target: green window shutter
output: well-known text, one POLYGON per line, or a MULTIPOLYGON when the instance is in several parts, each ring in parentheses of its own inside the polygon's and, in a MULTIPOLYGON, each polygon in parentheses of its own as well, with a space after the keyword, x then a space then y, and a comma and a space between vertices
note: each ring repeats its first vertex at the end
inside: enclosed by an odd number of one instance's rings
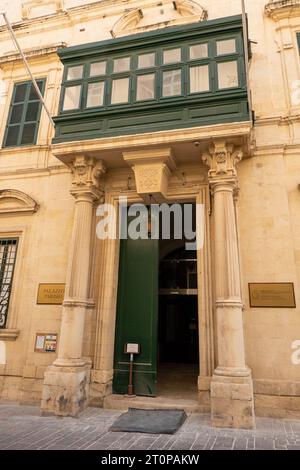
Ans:
POLYGON ((300 55, 300 33, 297 33, 297 39, 298 43, 299 53, 300 55))
MULTIPOLYGON (((15 84, 5 133, 3 147, 10 147, 35 144, 36 141, 41 110, 41 104, 33 85, 31 81, 20 83, 15 84)), ((45 79, 36 81, 42 94, 44 95, 45 79)))

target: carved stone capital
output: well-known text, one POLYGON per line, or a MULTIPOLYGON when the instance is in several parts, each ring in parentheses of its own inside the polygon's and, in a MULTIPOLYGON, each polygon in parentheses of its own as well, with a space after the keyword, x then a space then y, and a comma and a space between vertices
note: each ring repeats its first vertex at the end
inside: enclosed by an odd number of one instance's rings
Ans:
POLYGON ((208 149, 208 151, 202 154, 202 160, 209 168, 208 175, 210 184, 218 182, 223 183, 226 181, 234 183, 236 187, 237 177, 236 165, 243 159, 243 152, 241 148, 237 148, 223 140, 216 140, 208 149))
POLYGON ((96 160, 92 157, 88 157, 81 155, 76 157, 70 165, 71 171, 72 169, 73 178, 71 190, 71 194, 75 197, 86 194, 87 195, 91 195, 95 199, 100 199, 103 193, 99 188, 102 175, 106 173, 106 168, 102 160, 96 160))

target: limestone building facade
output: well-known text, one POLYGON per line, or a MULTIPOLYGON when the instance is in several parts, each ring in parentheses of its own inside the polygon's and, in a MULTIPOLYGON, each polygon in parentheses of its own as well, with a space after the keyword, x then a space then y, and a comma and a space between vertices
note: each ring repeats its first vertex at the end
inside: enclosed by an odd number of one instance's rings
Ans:
POLYGON ((0 398, 28 403, 41 401, 41 412, 75 416, 88 405, 123 407, 128 375, 128 357, 124 352, 124 343, 138 343, 141 349, 134 368, 134 388, 142 406, 161 406, 162 402, 211 413, 213 426, 255 427, 255 415, 300 417, 300 19, 300 0, 245 0, 247 21, 242 16, 241 0, 148 0, 56 1, 25 0, 6 3, 7 14, 55 123, 55 130, 40 103, 4 21, 0 28, 0 398), (168 244, 156 239, 145 242, 97 238, 98 208, 107 203, 118 209, 120 195, 131 204, 142 202, 191 203, 204 205, 204 226, 195 229, 203 232, 204 246, 187 255, 181 239, 168 244))

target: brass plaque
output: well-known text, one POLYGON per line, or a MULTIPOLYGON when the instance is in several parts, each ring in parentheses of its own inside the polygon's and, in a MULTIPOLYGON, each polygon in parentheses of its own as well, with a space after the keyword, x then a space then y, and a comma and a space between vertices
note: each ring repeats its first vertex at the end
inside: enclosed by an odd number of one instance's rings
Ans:
POLYGON ((37 304, 52 305, 58 305, 62 304, 64 297, 65 288, 65 284, 58 284, 52 283, 50 284, 39 284, 37 300, 37 304))
POLYGON ((249 287, 250 307, 261 307, 266 308, 270 307, 275 308, 295 308, 296 306, 294 290, 294 283, 250 283, 249 287))

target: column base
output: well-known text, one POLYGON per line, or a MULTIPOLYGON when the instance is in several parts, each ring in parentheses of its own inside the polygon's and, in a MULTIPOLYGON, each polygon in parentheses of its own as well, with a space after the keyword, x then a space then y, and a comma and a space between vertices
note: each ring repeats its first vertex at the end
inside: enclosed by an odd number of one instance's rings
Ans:
POLYGON ((46 371, 44 375, 44 381, 42 394, 41 409, 42 415, 70 416, 75 417, 85 409, 88 404, 89 396, 90 372, 90 365, 86 365, 78 367, 70 366, 71 367, 51 365, 46 371))
POLYGON ((211 382, 211 420, 212 426, 218 427, 237 428, 251 429, 255 428, 254 398, 253 397, 253 386, 251 374, 242 376, 239 370, 236 375, 219 375, 220 371, 216 370, 211 382))

